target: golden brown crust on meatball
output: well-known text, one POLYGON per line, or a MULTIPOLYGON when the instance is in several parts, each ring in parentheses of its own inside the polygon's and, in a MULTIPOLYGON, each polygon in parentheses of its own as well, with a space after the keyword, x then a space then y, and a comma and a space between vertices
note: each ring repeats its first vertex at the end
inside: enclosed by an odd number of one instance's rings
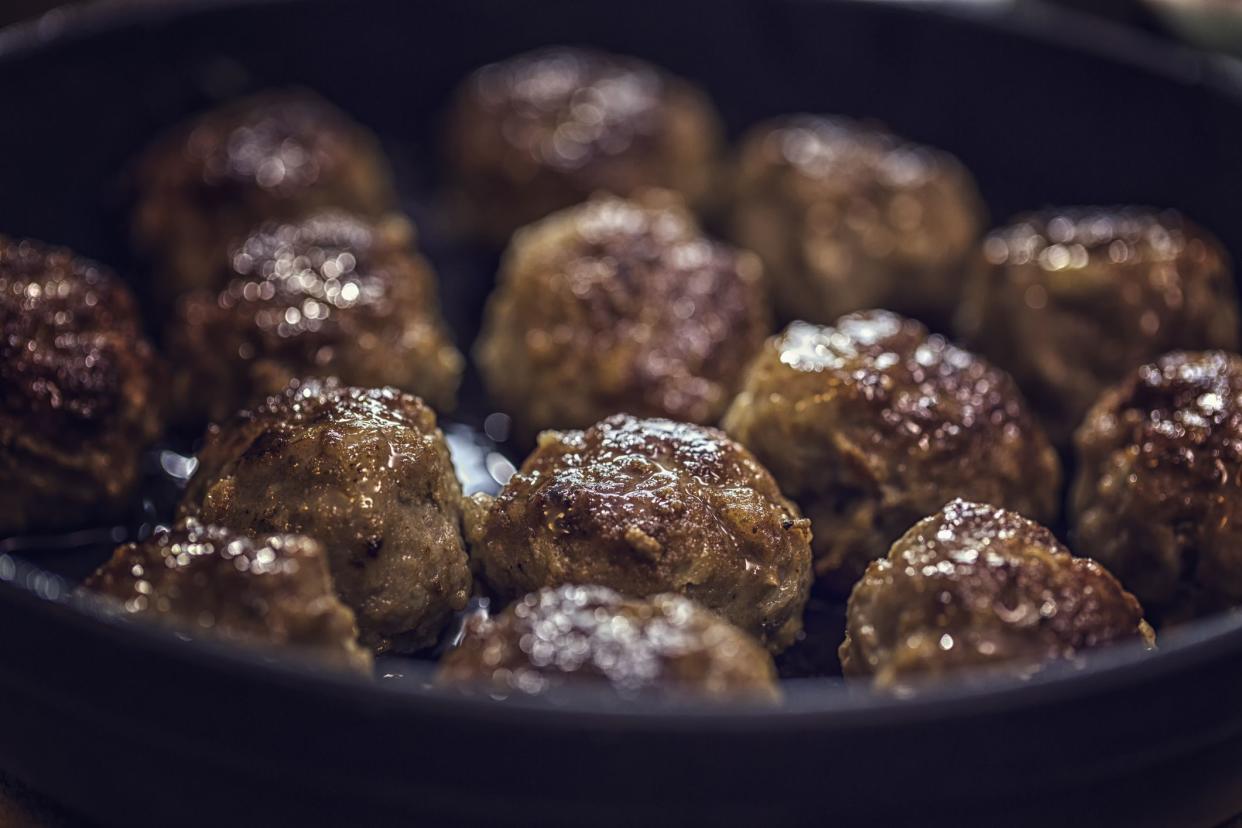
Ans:
POLYGON ((371 655, 358 646, 354 614, 334 595, 324 550, 317 542, 299 535, 275 535, 252 538, 190 519, 171 529, 158 530, 150 539, 117 547, 112 557, 84 582, 85 589, 118 600, 127 613, 147 616, 194 630, 245 642, 300 649, 331 663, 365 672, 370 671, 371 655))
POLYGON ((770 317, 759 262, 752 256, 708 240, 678 203, 651 192, 645 204, 605 196, 554 215, 516 235, 502 263, 499 287, 489 300, 476 356, 492 397, 513 415, 520 430, 529 436, 544 428, 583 428, 617 411, 705 424, 716 422, 731 398, 745 366, 768 334, 770 317))
POLYGON ((1242 604, 1242 357, 1220 351, 1202 353, 1176 352, 1138 369, 1102 395, 1075 436, 1079 468, 1071 499, 1074 542, 1079 549, 1104 563, 1162 620, 1178 620, 1242 604))
POLYGON ((325 545, 337 592, 357 614, 362 643, 378 651, 411 652, 433 645, 455 611, 464 608, 472 585, 461 531, 462 497, 443 435, 436 426, 435 413, 415 397, 390 388, 362 389, 341 386, 333 381, 305 380, 210 431, 199 457, 199 468, 186 491, 180 514, 250 534, 294 532, 307 534, 325 545))
POLYGON ((957 322, 958 332, 970 345, 1010 372, 1035 404, 1053 440, 1063 447, 1103 389, 1139 366, 1172 349, 1236 348, 1238 344, 1238 306, 1227 255, 1214 238, 1176 213, 1137 208, 1074 208, 1030 214, 993 233, 984 243, 982 261, 969 282, 957 322))
POLYGON ((662 420, 615 415, 584 431, 544 432, 537 448, 494 500, 484 506, 471 530, 472 553, 483 581, 502 598, 515 598, 550 585, 593 583, 639 597, 671 592, 687 595, 760 639, 773 651, 783 650, 797 637, 810 583, 809 524, 781 493, 772 477, 746 450, 715 429, 662 420))
POLYGON ((464 361, 448 337, 441 318, 436 283, 429 263, 413 249, 413 228, 406 219, 394 215, 376 223, 333 210, 293 223, 268 223, 237 246, 221 264, 223 290, 196 291, 180 298, 167 336, 169 352, 180 369, 174 377, 174 394, 183 422, 219 421, 247 404, 284 389, 294 377, 335 376, 344 383, 364 387, 392 386, 417 394, 441 411, 452 409, 464 361))
POLYGON ((1154 646, 1154 636, 1138 601, 1097 562, 1072 556, 1047 529, 1011 511, 958 499, 916 525, 895 543, 888 556, 872 563, 849 597, 846 637, 839 651, 846 676, 871 676, 876 686, 896 688, 912 680, 940 677, 967 669, 992 667, 1020 675, 1030 675, 1051 659, 1071 659, 1090 649, 1111 643, 1138 640, 1154 646))
POLYGON ((186 290, 223 287, 219 265, 231 245, 265 221, 291 221, 330 207, 366 215, 380 215, 394 204, 390 169, 374 136, 328 102, 302 89, 260 94, 232 102, 200 115, 170 132, 145 152, 135 170, 134 236, 137 246, 157 263, 156 296, 167 303, 186 290))
POLYGON ((0 536, 47 528, 70 529, 96 519, 111 519, 127 503, 139 479, 139 452, 158 436, 163 421, 157 381, 160 365, 142 334, 133 295, 110 271, 65 249, 0 237, 0 536))
POLYGON ((537 694, 564 685, 603 684, 619 694, 700 697, 717 700, 776 700, 779 696, 772 656, 753 638, 720 617, 679 594, 660 594, 647 599, 631 599, 604 587, 568 585, 532 593, 513 603, 495 619, 471 622, 460 645, 442 658, 436 680, 439 684, 483 688, 496 695, 537 694))
POLYGON ((447 149, 462 198, 478 233, 493 241, 504 242, 515 229, 581 201, 599 190, 624 197, 646 187, 663 187, 679 192, 691 205, 701 206, 709 196, 722 140, 722 129, 710 102, 697 88, 643 61, 587 50, 560 47, 535 51, 478 69, 460 88, 448 124, 447 149))
POLYGON ((817 576, 832 591, 845 595, 872 559, 884 556, 892 542, 918 520, 958 496, 994 502, 1049 523, 1057 517, 1061 464, 1010 377, 980 358, 955 347, 917 323, 883 310, 843 316, 833 328, 796 322, 770 341, 750 368, 743 388, 724 418, 724 429, 770 469, 783 490, 800 504, 813 524, 817 576))
POLYGON ((731 221, 734 242, 762 257, 780 311, 788 317, 827 323, 849 312, 880 306, 938 322, 947 321, 959 297, 964 267, 984 229, 985 212, 973 178, 957 159, 942 151, 907 142, 879 128, 845 118, 795 114, 755 126, 744 140, 736 166, 731 221))

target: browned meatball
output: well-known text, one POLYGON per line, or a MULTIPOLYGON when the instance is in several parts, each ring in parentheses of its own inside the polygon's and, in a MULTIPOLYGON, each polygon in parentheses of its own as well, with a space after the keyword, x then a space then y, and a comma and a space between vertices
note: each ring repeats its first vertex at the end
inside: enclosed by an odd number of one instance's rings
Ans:
POLYGON ((1061 469, 1057 456, 1010 378, 983 360, 953 346, 918 323, 881 310, 843 316, 832 328, 796 322, 770 341, 751 367, 745 385, 724 418, 724 429, 770 469, 784 492, 800 503, 813 525, 817 575, 827 590, 844 595, 872 560, 884 555, 893 541, 921 518, 958 496, 997 503, 1048 523, 1057 517, 1061 469))
POLYGON ((244 642, 295 648, 332 663, 367 672, 371 662, 370 655, 358 646, 354 614, 334 595, 324 549, 315 541, 298 535, 275 535, 253 538, 189 520, 171 529, 159 530, 148 540, 119 547, 110 559, 84 582, 85 589, 119 600, 125 611, 244 642))
POLYGON ((761 256, 774 289, 779 311, 789 317, 827 323, 848 312, 881 306, 941 323, 949 319, 959 297, 964 266, 984 228, 985 212, 972 175, 950 154, 903 140, 877 127, 838 117, 795 115, 766 122, 752 129, 742 145, 735 175, 731 223, 734 241, 761 256))
POLYGON ((676 190, 692 205, 700 205, 709 197, 723 134, 711 103, 697 88, 642 61, 593 51, 560 47, 536 51, 481 68, 460 87, 449 122, 447 152, 456 175, 460 194, 480 235, 502 242, 516 229, 600 191, 626 196, 651 185, 676 190))
POLYGON ((135 244, 157 264, 156 295, 168 305, 179 293, 198 288, 223 288, 219 263, 231 245, 265 221, 289 221, 329 207, 375 216, 390 208, 394 201, 389 167, 374 136, 329 103, 306 91, 288 90, 241 99, 208 112, 171 131, 147 151, 136 166, 135 244))
POLYGON ((516 693, 535 694, 566 685, 605 685, 619 694, 773 700, 779 697, 772 657, 756 640, 709 610, 678 594, 660 594, 647 599, 626 598, 605 587, 569 585, 525 595, 494 619, 470 622, 462 643, 442 659, 437 677, 440 684, 478 686, 500 697, 516 693))
POLYGON ((1103 394, 1075 436, 1079 469, 1071 497, 1075 547, 1106 564, 1160 620, 1178 620, 1242 604, 1242 357, 1224 352, 1191 353, 1176 352, 1140 368, 1103 394))
POLYGON ((472 585, 461 531, 462 497, 445 441, 433 412, 418 399, 391 388, 361 389, 341 386, 333 381, 305 380, 212 430, 199 456, 199 468, 186 491, 180 514, 250 534, 293 532, 311 535, 325 546, 338 594, 357 613, 362 643, 378 651, 412 652, 432 645, 453 614, 464 607, 472 585))
POLYGON ((1099 563, 1071 555, 1047 529, 1011 511, 958 499, 916 525, 895 543, 887 557, 873 562, 854 589, 848 605, 846 636, 839 653, 846 676, 870 676, 878 687, 899 688, 912 681, 990 667, 1025 677, 1053 659, 1071 659, 1090 649, 1115 642, 1138 640, 1153 646, 1155 638, 1139 603, 1099 563))
POLYGON ((183 421, 196 424, 223 419, 251 401, 282 390, 295 377, 335 376, 345 383, 366 387, 390 385, 418 394, 442 411, 452 408, 464 360, 449 340, 440 316, 436 282, 430 266, 413 248, 413 228, 403 217, 391 216, 377 223, 337 212, 325 212, 295 223, 264 225, 220 261, 222 291, 200 290, 181 297, 167 334, 170 356, 179 369, 174 378, 174 395, 183 421))
POLYGON ((0 536, 51 528, 63 530, 116 516, 129 501, 139 478, 141 450, 158 436, 162 419, 157 376, 160 369, 150 346, 143 337, 133 295, 110 271, 67 250, 0 237, 0 536))
POLYGON ((616 411, 700 423, 716 423, 736 389, 741 373, 769 331, 769 314, 758 260, 704 238, 691 217, 676 203, 656 203, 658 196, 646 204, 607 197, 558 213, 518 233, 502 264, 499 285, 488 304, 477 356, 488 389, 527 435, 544 428, 583 428, 616 411))
POLYGON ((1139 366, 1174 348, 1236 348, 1238 344, 1237 298, 1226 254, 1215 240, 1176 213, 1129 208, 1082 208, 1050 211, 1026 216, 990 235, 984 245, 984 260, 970 281, 958 319, 959 333, 976 349, 1010 372, 1036 406, 1053 441, 1064 446, 1102 390, 1139 366))
POLYGON ((537 448, 494 500, 477 495, 471 520, 472 548, 482 579, 502 598, 516 598, 540 588, 565 584, 599 584, 639 598, 670 591, 688 596, 759 638, 773 651, 782 650, 796 639, 810 584, 809 524, 781 493, 772 477, 746 450, 715 429, 617 414, 584 431, 544 432, 537 448))

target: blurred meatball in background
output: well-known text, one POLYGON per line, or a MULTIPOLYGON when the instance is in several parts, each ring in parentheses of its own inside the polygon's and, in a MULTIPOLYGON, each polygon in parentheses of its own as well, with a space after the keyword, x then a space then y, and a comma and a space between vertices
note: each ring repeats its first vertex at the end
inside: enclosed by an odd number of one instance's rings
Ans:
POLYGON ((1176 213, 1136 208, 1077 208, 1052 210, 1024 216, 991 234, 983 245, 983 259, 971 279, 956 323, 960 337, 969 345, 1011 373, 1037 409, 1055 443, 1064 447, 1100 393, 1132 370, 1170 350, 1238 347, 1238 309, 1235 287, 1226 253, 1212 237, 1176 213))
POLYGON ((244 406, 283 389, 293 378, 335 376, 344 383, 364 387, 392 386, 414 393, 442 412, 452 409, 464 361, 450 340, 441 317, 435 277, 429 263, 414 248, 414 228, 405 218, 391 214, 376 222, 332 210, 292 223, 268 223, 248 236, 219 261, 221 290, 198 290, 180 297, 165 336, 170 356, 178 368, 172 383, 180 421, 195 425, 223 419, 244 406))
POLYGON ((97 521, 118 519, 130 503, 140 479, 140 454, 160 433, 163 422, 163 368, 142 333, 135 298, 111 271, 66 249, 0 236, 0 536, 46 529, 65 531, 97 521))
POLYGON ((240 99, 203 114, 170 131, 148 149, 135 166, 133 234, 136 245, 155 265, 154 296, 166 309, 180 293, 199 288, 223 289, 221 267, 230 247, 266 221, 292 221, 329 207, 376 217, 395 206, 389 166, 374 136, 336 107, 306 90, 286 90, 240 99))
POLYGON ((643 61, 591 50, 557 47, 524 54, 481 68, 461 85, 448 122, 446 151, 460 199, 476 232, 489 241, 503 244, 514 230, 602 191, 624 197, 651 186, 677 191, 692 207, 702 207, 711 193, 722 143, 722 129, 710 101, 695 86, 643 61))
POLYGON ((768 121, 753 128, 743 140, 734 171, 731 216, 732 240, 761 256, 773 287, 778 310, 785 318, 827 323, 846 313, 880 306, 946 327, 959 298, 964 268, 984 228, 985 210, 971 174, 950 154, 909 142, 879 128, 842 117, 795 115, 768 121))

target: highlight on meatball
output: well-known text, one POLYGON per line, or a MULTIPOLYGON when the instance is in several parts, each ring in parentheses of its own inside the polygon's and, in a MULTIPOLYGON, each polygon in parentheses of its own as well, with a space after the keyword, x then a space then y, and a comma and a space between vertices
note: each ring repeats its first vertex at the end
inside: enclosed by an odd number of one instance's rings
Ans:
POLYGON ((711 611, 678 594, 662 594, 643 599, 627 598, 605 587, 569 585, 532 592, 512 604, 496 618, 471 622, 460 645, 443 657, 437 675, 437 684, 483 689, 499 697, 521 694, 536 695, 563 686, 604 686, 623 696, 643 696, 772 701, 780 697, 771 656, 756 640, 711 611))
POLYGON ((497 287, 487 305, 481 337, 476 347, 477 360, 492 399, 514 418, 517 429, 528 437, 543 428, 584 428, 617 411, 705 424, 717 422, 735 391, 745 367, 771 329, 761 266, 753 256, 707 239, 679 203, 659 193, 648 193, 645 203, 604 196, 552 216, 518 233, 504 257, 497 287))
POLYGON ((536 449, 494 499, 475 495, 468 526, 477 573, 497 596, 509 601, 542 588, 570 584, 598 584, 639 598, 669 592, 689 597, 758 638, 774 653, 787 648, 798 634, 811 580, 810 530, 797 508, 784 497, 771 476, 750 453, 717 430, 684 423, 615 415, 584 431, 544 432, 536 449))
POLYGON ((172 528, 161 529, 145 541, 123 545, 84 584, 85 590, 115 599, 127 613, 242 642, 298 650, 326 662, 368 673, 371 656, 358 646, 354 614, 335 596, 323 547, 315 541, 299 535, 244 536, 190 519, 172 528))
POLYGON ((907 141, 875 126, 845 118, 802 114, 777 118, 754 127, 744 139, 736 164, 731 215, 732 240, 761 257, 774 290, 778 310, 787 317, 826 323, 845 313, 881 306, 940 324, 948 322, 959 298, 964 269, 984 229, 985 209, 972 176, 957 159, 945 152, 907 141))
POLYGON ((1103 394, 1075 436, 1078 471, 1071 498, 1073 540, 1077 548, 1104 563, 1138 596, 1157 620, 1176 621, 1242 605, 1242 390, 1242 356, 1216 352, 1175 352, 1140 368, 1103 394))
POLYGON ((436 282, 430 265, 414 248, 414 228, 404 217, 390 216, 375 222, 332 210, 292 223, 268 223, 253 233, 219 262, 223 290, 197 290, 180 298, 166 335, 170 357, 178 367, 173 387, 180 420, 195 424, 223 419, 249 403, 282 390, 293 378, 335 376, 345 383, 363 387, 392 386, 417 394, 441 411, 452 409, 464 362, 450 340, 441 317, 436 282))
POLYGON ((163 407, 158 393, 160 364, 142 333, 135 298, 111 271, 66 249, 0 236, 0 536, 50 529, 65 530, 119 516, 130 503, 140 477, 140 453, 161 431, 163 407))
POLYGON ((677 190, 692 206, 701 207, 709 198, 722 144, 722 127, 710 102, 698 88, 641 60, 589 50, 559 47, 528 53, 483 67, 470 76, 458 90, 447 129, 447 155, 455 173, 459 194, 479 235, 503 243, 514 230, 603 190, 624 197, 648 186, 677 190))
POLYGON ((1037 408, 1053 441, 1064 447, 1102 391, 1134 369, 1173 349, 1236 349, 1238 345, 1238 303, 1227 255, 1215 239, 1175 212, 1123 207, 1058 209, 1024 216, 989 236, 983 247, 983 262, 971 278, 957 322, 958 331, 968 344, 1010 372, 1037 408))
POLYGON ((179 293, 200 288, 223 289, 219 264, 231 245, 265 221, 292 221, 331 207, 365 215, 379 215, 391 208, 395 201, 389 165, 374 135, 327 101, 305 90, 282 90, 240 99, 206 112, 170 131, 147 150, 135 166, 133 230, 136 246, 156 264, 155 295, 168 307, 179 293))
POLYGON ((887 556, 872 563, 853 591, 848 604, 846 636, 839 653, 846 676, 870 677, 876 687, 901 690, 917 682, 983 670, 1029 676, 1054 659, 1077 659, 1091 649, 1118 642, 1141 641, 1151 648, 1156 642, 1139 603, 1111 574, 1096 562, 1071 555, 1046 528, 1011 511, 958 499, 914 526, 896 542, 887 556))
POLYGON ((1056 519, 1059 508, 1061 463, 1010 377, 986 361, 954 346, 914 321, 880 310, 842 316, 833 327, 797 322, 770 340, 751 366, 742 389, 724 418, 724 431, 751 450, 812 521, 817 580, 830 593, 845 595, 867 567, 914 523, 956 497, 992 502, 1047 523, 1056 519))
POLYGON ((465 607, 472 585, 462 534, 462 492, 433 411, 417 398, 392 388, 364 389, 343 386, 334 381, 304 380, 223 424, 210 429, 179 514, 247 534, 302 533, 324 544, 338 595, 357 615, 362 643, 377 651, 413 652, 433 645, 455 612, 465 607))

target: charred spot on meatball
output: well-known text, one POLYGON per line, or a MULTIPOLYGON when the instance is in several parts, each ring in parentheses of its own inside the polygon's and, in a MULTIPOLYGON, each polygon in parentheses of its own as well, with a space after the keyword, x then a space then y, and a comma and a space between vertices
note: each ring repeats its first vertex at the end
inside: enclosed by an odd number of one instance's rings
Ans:
POLYGON ((377 651, 413 652, 433 645, 455 611, 464 609, 472 586, 462 534, 462 493, 433 411, 417 398, 392 388, 364 389, 343 386, 334 381, 303 380, 223 424, 211 428, 181 507, 181 514, 250 534, 294 532, 309 535, 324 544, 338 594, 357 614, 363 644, 377 651))
POLYGON ((0 536, 54 528, 63 530, 116 517, 129 503, 140 478, 140 452, 159 435, 163 406, 158 393, 160 365, 141 331, 134 297, 112 272, 65 249, 0 237, 0 536))
POLYGON ((849 597, 846 635, 839 653, 846 676, 869 677, 878 688, 901 689, 921 680, 960 676, 964 671, 1003 672, 1028 677, 1051 660, 1076 658, 1092 649, 1117 642, 1138 641, 1154 646, 1154 636, 1137 599, 1097 562, 1071 555, 1045 527, 1012 512, 988 505, 955 500, 938 513, 918 523, 897 542, 886 557, 872 563, 849 597))
POLYGON ((639 597, 671 592, 684 595, 717 612, 777 652, 792 644, 799 631, 811 580, 810 530, 795 506, 784 498, 772 477, 749 452, 715 429, 664 420, 615 415, 584 431, 544 432, 537 448, 494 500, 477 496, 470 521, 472 549, 481 579, 500 597, 513 600, 538 589, 566 584, 597 584, 639 597))
POLYGON ((155 296, 168 308, 177 295, 192 289, 223 288, 219 265, 231 245, 265 221, 292 221, 330 207, 365 215, 380 215, 394 204, 390 167, 373 135, 327 101, 301 89, 262 94, 225 104, 170 131, 140 158, 133 173, 135 194, 134 243, 156 264, 155 296))
POLYGON ((526 595, 493 619, 478 620, 469 625, 462 643, 442 659, 437 676, 438 684, 481 689, 501 697, 517 694, 535 695, 568 685, 603 685, 623 696, 687 697, 720 700, 775 700, 779 695, 772 657, 755 639, 722 618, 679 594, 662 594, 643 599, 627 598, 605 587, 567 585, 526 595))
POLYGON ((679 203, 650 192, 647 203, 604 197, 554 215, 518 234, 503 259, 498 287, 489 301, 476 356, 489 391, 527 437, 544 428, 584 428, 617 411, 705 424, 716 422, 729 402, 746 364, 769 333, 769 315, 761 269, 755 257, 706 239, 679 203))
POLYGON ((393 386, 418 395, 442 411, 452 408, 463 365, 462 357, 449 340, 440 315, 436 283, 430 264, 413 249, 413 227, 403 217, 391 216, 376 222, 338 212, 325 212, 295 223, 268 223, 237 245, 221 263, 223 290, 200 290, 181 297, 166 336, 170 355, 179 368, 172 390, 182 422, 219 421, 246 405, 283 389, 294 378, 335 376, 346 384, 364 387, 393 386))
POLYGON ((661 187, 677 191, 692 205, 702 205, 709 197, 722 141, 722 130, 710 102, 696 87, 643 61, 583 49, 551 48, 522 55, 478 69, 459 89, 447 131, 447 155, 455 172, 460 196, 479 235, 503 243, 515 229, 602 191, 625 197, 644 187, 661 187))
POLYGON ((959 298, 963 271, 984 229, 985 212, 971 174, 950 154, 906 141, 877 127, 840 117, 798 115, 775 119, 753 128, 743 142, 735 169, 731 224, 733 241, 761 256, 770 279, 779 311, 786 317, 828 323, 842 314, 882 306, 941 325, 949 320, 959 298))
POLYGON ((959 496, 998 504, 1048 523, 1057 517, 1060 492, 1060 460, 1009 377, 980 358, 955 347, 917 322, 883 311, 844 315, 832 328, 797 322, 769 341, 750 368, 742 390, 724 418, 724 429, 769 468, 784 492, 799 503, 812 522, 818 581, 829 593, 845 595, 871 561, 884 555, 893 541, 918 520, 959 496))
POLYGON ((1242 604, 1242 356, 1218 352, 1175 352, 1135 371, 1102 395, 1075 436, 1079 468, 1071 499, 1075 547, 1106 564, 1161 622, 1175 622, 1242 604))
POLYGON ((1022 217, 989 236, 984 244, 982 260, 969 281, 956 326, 964 341, 1010 372, 1037 407, 1054 442, 1064 447, 1101 391, 1141 365, 1173 349, 1236 349, 1238 345, 1238 305, 1227 256, 1216 240, 1178 214, 1137 208, 1079 208, 1043 212, 1022 217))
POLYGON ((84 584, 85 590, 117 600, 124 612, 151 618, 180 627, 243 642, 299 650, 332 664, 368 673, 371 663, 370 654, 358 646, 354 614, 334 595, 324 548, 315 541, 299 535, 272 535, 252 538, 190 519, 172 528, 161 529, 145 541, 123 545, 84 584))

